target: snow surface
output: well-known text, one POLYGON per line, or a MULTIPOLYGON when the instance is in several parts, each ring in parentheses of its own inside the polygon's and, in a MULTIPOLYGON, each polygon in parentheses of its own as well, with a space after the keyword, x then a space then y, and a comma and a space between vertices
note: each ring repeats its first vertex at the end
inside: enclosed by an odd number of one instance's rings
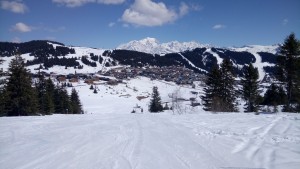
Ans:
POLYGON ((262 60, 261 56, 257 53, 262 52, 266 52, 270 53, 275 54, 277 53, 278 45, 267 46, 253 45, 249 45, 251 46, 247 46, 240 48, 231 48, 232 50, 240 52, 242 51, 246 51, 252 54, 256 59, 255 63, 252 65, 257 68, 259 73, 259 81, 262 81, 265 75, 265 72, 263 68, 267 66, 271 66, 272 67, 276 65, 266 62, 262 62, 262 60))
POLYGON ((193 41, 189 42, 182 42, 174 41, 166 43, 162 43, 160 44, 158 40, 154 38, 147 37, 147 38, 141 40, 137 40, 131 41, 127 43, 119 45, 117 48, 117 49, 121 49, 137 51, 146 53, 157 54, 177 53, 189 50, 192 50, 196 48, 208 47, 210 45, 201 44, 193 41))
POLYGON ((291 169, 298 169, 300 165, 300 114, 265 114, 255 115, 251 113, 212 113, 203 111, 201 107, 189 108, 189 100, 181 103, 185 109, 185 113, 179 114, 168 111, 161 113, 149 113, 147 109, 150 97, 139 101, 135 96, 148 96, 152 91, 152 86, 157 86, 163 102, 171 102, 170 94, 177 90, 180 96, 185 99, 200 96, 191 94, 192 91, 202 92, 201 86, 194 89, 184 86, 178 86, 174 84, 161 81, 153 81, 142 77, 127 81, 117 86, 108 86, 100 82, 97 86, 98 94, 94 94, 90 87, 82 82, 73 84, 79 95, 86 113, 82 115, 60 115, 29 117, 0 117, 0 168, 10 169, 12 168, 29 169, 35 168, 80 169, 84 168, 123 169, 205 169, 240 168, 291 169), (137 104, 143 108, 144 112, 130 113, 137 104))

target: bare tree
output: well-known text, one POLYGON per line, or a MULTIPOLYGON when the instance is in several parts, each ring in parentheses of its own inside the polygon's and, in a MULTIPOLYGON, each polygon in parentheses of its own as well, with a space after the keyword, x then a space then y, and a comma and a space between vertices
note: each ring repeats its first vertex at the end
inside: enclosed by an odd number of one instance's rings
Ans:
POLYGON ((186 113, 186 107, 184 106, 182 96, 180 91, 180 87, 176 89, 171 95, 172 103, 171 101, 172 105, 172 110, 173 114, 178 113, 176 114, 181 114, 186 113))

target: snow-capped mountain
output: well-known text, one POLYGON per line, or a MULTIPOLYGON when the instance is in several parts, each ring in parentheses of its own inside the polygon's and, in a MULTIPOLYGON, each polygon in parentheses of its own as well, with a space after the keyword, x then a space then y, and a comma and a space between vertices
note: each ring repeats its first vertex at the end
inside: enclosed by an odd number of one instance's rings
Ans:
POLYGON ((210 45, 201 44, 197 42, 193 41, 189 42, 183 42, 173 41, 165 43, 160 43, 157 39, 148 37, 147 38, 140 40, 134 40, 124 44, 119 45, 117 48, 118 49, 130 50, 154 54, 159 54, 176 53, 194 49, 197 48, 209 47, 210 45))
POLYGON ((155 38, 148 38, 138 41, 132 41, 126 44, 120 45, 117 50, 107 50, 84 47, 71 47, 58 42, 44 41, 33 41, 21 43, 16 43, 0 42, 0 59, 4 60, 0 68, 7 70, 10 61, 18 51, 26 61, 27 67, 33 72, 38 72, 41 64, 47 72, 53 72, 67 74, 76 72, 79 73, 94 73, 100 71, 104 72, 111 69, 122 66, 141 67, 156 66, 160 67, 169 66, 178 66, 187 68, 201 74, 209 72, 214 65, 221 64, 224 59, 230 59, 234 65, 234 70, 237 75, 242 75, 242 71, 244 66, 251 63, 259 70, 259 79, 263 80, 266 75, 271 75, 275 72, 276 56, 279 45, 267 46, 253 45, 236 48, 221 48, 208 45, 204 45, 194 42, 185 42, 181 43, 176 41, 160 44, 155 38))

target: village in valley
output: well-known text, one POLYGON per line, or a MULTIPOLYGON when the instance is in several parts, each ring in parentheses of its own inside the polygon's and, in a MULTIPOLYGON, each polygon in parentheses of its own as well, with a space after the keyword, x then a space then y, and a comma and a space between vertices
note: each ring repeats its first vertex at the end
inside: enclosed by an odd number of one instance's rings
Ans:
MULTIPOLYGON (((179 85, 189 85, 194 86, 194 81, 202 81, 204 77, 202 74, 196 73, 192 70, 188 69, 184 67, 176 66, 166 66, 162 67, 144 67, 140 68, 128 67, 119 67, 110 69, 107 71, 100 71, 96 73, 90 73, 86 74, 80 73, 76 73, 72 74, 72 73, 65 75, 59 74, 52 72, 48 73, 40 70, 40 73, 47 77, 50 77, 57 80, 59 82, 68 82, 72 83, 77 82, 80 80, 84 80, 85 83, 90 84, 97 84, 101 82, 105 82, 109 85, 116 85, 123 82, 123 80, 127 80, 135 78, 139 76, 150 78, 152 80, 161 80, 169 82, 173 82, 179 85)), ((36 73, 33 77, 38 75, 36 73)))

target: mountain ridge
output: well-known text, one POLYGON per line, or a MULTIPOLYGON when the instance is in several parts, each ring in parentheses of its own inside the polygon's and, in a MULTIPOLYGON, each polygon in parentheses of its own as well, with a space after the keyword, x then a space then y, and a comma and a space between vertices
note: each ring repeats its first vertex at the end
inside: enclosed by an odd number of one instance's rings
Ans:
POLYGON ((196 44, 194 47, 189 43, 183 47, 181 42, 171 42, 164 44, 160 44, 155 38, 147 38, 141 41, 134 41, 138 46, 141 42, 143 45, 140 50, 118 49, 112 49, 108 50, 85 47, 79 47, 67 46, 59 42, 45 41, 33 41, 22 43, 12 43, 0 42, 0 57, 6 61, 5 66, 1 66, 4 70, 8 68, 9 61, 14 54, 20 53, 25 59, 27 65, 32 72, 36 72, 41 65, 49 72, 56 70, 52 67, 60 66, 59 73, 73 73, 77 70, 77 73, 92 73, 109 70, 121 66, 141 67, 150 66, 182 66, 202 74, 206 74, 215 64, 220 65, 224 59, 229 59, 233 62, 234 70, 237 75, 242 75, 242 71, 245 65, 251 63, 258 68, 260 75, 260 81, 264 78, 266 74, 273 74, 275 70, 276 58, 276 54, 279 46, 275 45, 271 46, 254 45, 250 45, 238 48, 220 48, 209 45, 196 44), (161 46, 163 53, 157 54, 150 51, 155 48, 158 52, 161 46), (148 52, 141 49, 150 49, 148 52))

